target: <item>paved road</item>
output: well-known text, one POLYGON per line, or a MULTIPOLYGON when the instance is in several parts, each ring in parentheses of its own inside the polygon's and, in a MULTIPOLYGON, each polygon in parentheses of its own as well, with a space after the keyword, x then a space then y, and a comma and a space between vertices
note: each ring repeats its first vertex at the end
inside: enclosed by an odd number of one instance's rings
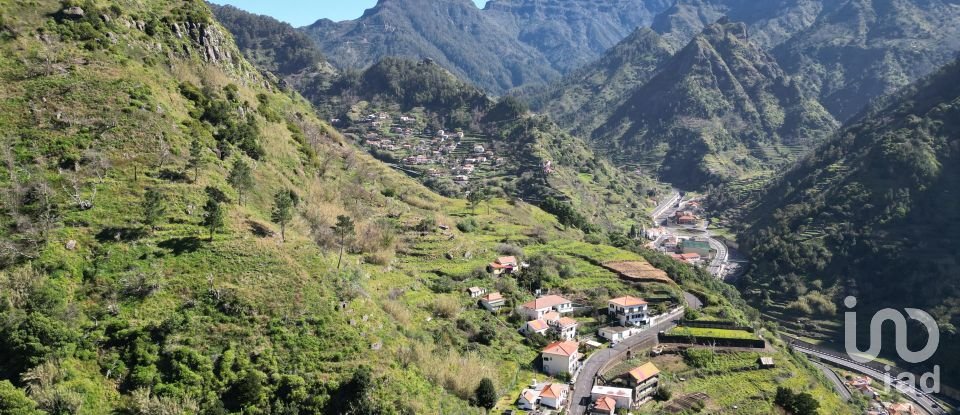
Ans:
MULTIPOLYGON (((804 354, 818 358, 822 361, 861 373, 881 382, 885 382, 885 374, 870 367, 861 364, 846 357, 827 353, 807 348, 798 344, 792 344, 791 347, 795 350, 804 354)), ((939 415, 948 413, 938 407, 933 399, 923 392, 913 386, 901 382, 891 385, 905 397, 915 404, 924 413, 928 415, 939 415)))
POLYGON ((849 401, 852 397, 849 389, 845 385, 837 373, 827 366, 817 362, 811 361, 813 365, 821 370, 827 378, 833 385, 837 393, 847 401, 849 401))
POLYGON ((654 209, 651 216, 655 223, 659 223, 659 218, 667 211, 674 206, 679 201, 681 196, 679 192, 674 191, 670 198, 669 198, 654 209))
POLYGON ((658 323, 653 325, 642 332, 617 344, 613 347, 597 351, 585 362, 575 382, 571 396, 568 414, 575 415, 581 415, 585 413, 590 403, 590 394, 595 383, 595 379, 600 369, 610 360, 629 350, 651 347, 657 344, 657 336, 659 332, 676 326, 676 322, 683 314, 685 308, 681 307, 676 311, 668 314, 658 323))

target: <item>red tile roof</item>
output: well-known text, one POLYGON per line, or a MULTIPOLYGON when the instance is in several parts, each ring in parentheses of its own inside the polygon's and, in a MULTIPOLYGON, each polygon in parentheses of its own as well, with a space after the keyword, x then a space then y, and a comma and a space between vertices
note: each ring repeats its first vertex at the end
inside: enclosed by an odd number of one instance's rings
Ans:
POLYGON ((553 384, 546 385, 542 391, 540 396, 550 398, 560 398, 562 394, 568 388, 564 385, 558 384, 553 384))
POLYGON ((577 352, 579 347, 579 343, 575 341, 563 341, 561 342, 556 342, 552 343, 544 348, 542 352, 546 354, 565 356, 569 357, 573 355, 577 352))
POLYGON ((619 297, 608 301, 611 303, 624 307, 629 307, 636 306, 645 305, 648 303, 642 299, 630 296, 626 296, 624 297, 619 297))
POLYGON ((535 332, 546 330, 549 328, 547 323, 543 320, 534 320, 527 323, 529 329, 535 332))
POLYGON ((600 410, 610 411, 614 411, 616 408, 616 401, 614 398, 607 396, 601 396, 595 403, 596 408, 600 410))
POLYGON ((547 308, 551 308, 561 304, 570 303, 571 301, 557 295, 548 295, 526 303, 520 306, 527 309, 536 310, 547 308))
POLYGON ((484 300, 488 302, 492 302, 496 301, 503 300, 501 293, 497 292, 493 292, 481 298, 484 300))
POLYGON ((660 370, 652 363, 649 362, 630 371, 629 374, 637 383, 643 382, 659 374, 660 370))

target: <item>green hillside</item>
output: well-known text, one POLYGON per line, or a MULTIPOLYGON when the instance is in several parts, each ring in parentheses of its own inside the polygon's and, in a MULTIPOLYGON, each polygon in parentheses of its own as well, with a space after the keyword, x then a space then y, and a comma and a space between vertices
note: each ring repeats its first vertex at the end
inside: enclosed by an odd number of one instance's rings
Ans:
MULTIPOLYGON (((937 317, 943 337, 936 363, 944 364, 943 373, 955 373, 958 313, 958 229, 957 158, 960 106, 960 66, 954 62, 935 75, 880 102, 866 116, 842 130, 836 139, 830 140, 762 193, 750 216, 750 227, 740 241, 751 253, 755 267, 741 285, 756 288, 754 300, 766 310, 785 308, 784 319, 794 321, 797 317, 837 319, 837 306, 846 295, 858 296, 862 316, 871 308, 892 307, 913 307, 925 310, 937 317)), ((922 342, 924 336, 911 336, 911 341, 922 342)))
POLYGON ((814 100, 808 99, 772 58, 749 42, 746 26, 740 23, 722 22, 711 26, 665 63, 652 79, 631 92, 624 104, 610 111, 603 124, 591 133, 596 146, 617 157, 617 162, 636 164, 657 172, 662 179, 675 185, 699 188, 711 183, 726 182, 756 171, 775 168, 792 157, 791 146, 809 147, 828 135, 836 126, 835 120, 814 100))

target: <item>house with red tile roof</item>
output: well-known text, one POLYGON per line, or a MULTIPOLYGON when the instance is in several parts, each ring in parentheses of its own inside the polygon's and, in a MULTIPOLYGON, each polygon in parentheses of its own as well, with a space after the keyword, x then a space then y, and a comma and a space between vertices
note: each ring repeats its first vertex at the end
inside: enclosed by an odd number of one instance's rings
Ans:
POLYGON ((633 392, 631 389, 602 386, 593 386, 591 393, 591 398, 594 402, 590 414, 609 414, 618 409, 631 409, 633 405, 632 396, 633 392))
POLYGON ((626 296, 608 300, 608 314, 622 326, 645 326, 649 324, 649 320, 648 303, 642 299, 630 296, 626 296))
POLYGON ((502 295, 498 292, 494 292, 480 298, 480 302, 483 307, 492 312, 496 312, 506 304, 506 301, 502 295))
POLYGON ((579 368, 582 355, 579 351, 579 343, 575 341, 562 341, 552 343, 544 348, 541 353, 541 359, 544 372, 552 376, 556 376, 562 374, 572 375, 579 368))
POLYGON ((548 295, 520 305, 520 311, 528 320, 541 319, 548 313, 552 311, 563 314, 573 312, 573 306, 571 301, 561 296, 555 295, 548 295))
POLYGON ((645 402, 650 399, 657 390, 659 386, 659 379, 660 371, 651 361, 633 369, 628 372, 628 384, 633 390, 633 400, 638 404, 645 402))
POLYGON ((589 411, 589 415, 614 415, 616 410, 616 400, 611 397, 607 396, 602 396, 595 400, 589 411))
POLYGON ((569 390, 569 386, 557 383, 552 383, 544 386, 540 394, 540 401, 541 405, 549 407, 549 408, 558 409, 564 405, 568 398, 569 390))
POLYGON ((512 256, 506 256, 499 258, 492 263, 488 265, 488 271, 494 274, 494 275, 511 274, 519 269, 519 264, 516 257, 512 256))

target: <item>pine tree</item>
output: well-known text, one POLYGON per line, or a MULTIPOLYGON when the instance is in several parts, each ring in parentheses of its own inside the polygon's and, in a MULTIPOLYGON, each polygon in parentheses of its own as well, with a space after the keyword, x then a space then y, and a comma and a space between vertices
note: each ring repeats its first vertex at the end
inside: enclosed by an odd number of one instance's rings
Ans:
POLYGON ((481 407, 486 409, 488 411, 496 405, 498 399, 498 395, 494 385, 491 379, 484 377, 481 381, 475 392, 475 396, 476 404, 481 407))
POLYGON ((346 237, 353 234, 355 225, 351 218, 347 216, 341 215, 337 217, 337 222, 333 229, 340 239, 340 250, 337 269, 340 269, 342 261, 342 257, 345 245, 345 241, 346 237))
POLYGON ((210 198, 204 207, 205 216, 202 223, 209 231, 210 237, 210 241, 212 241, 215 233, 224 226, 224 212, 222 206, 217 200, 210 198))
POLYGON ((293 217, 293 208, 294 202, 289 191, 285 190, 282 190, 276 194, 274 200, 274 206, 271 217, 273 221, 279 224, 281 228, 281 241, 285 241, 285 229, 287 224, 293 217))
POLYGON ((252 175, 252 171, 248 164, 243 159, 238 159, 234 164, 228 176, 228 181, 233 188, 238 192, 238 204, 243 204, 243 193, 251 189, 254 184, 252 175))
POLYGON ((191 144, 190 151, 190 156, 188 164, 189 167, 194 169, 195 176, 194 181, 195 183, 198 179, 199 175, 199 171, 205 162, 203 158, 203 154, 204 148, 202 144, 198 139, 194 139, 191 144))
POLYGON ((156 188, 149 188, 146 192, 142 203, 143 215, 143 223, 148 226, 151 230, 155 230, 156 225, 165 213, 165 209, 163 196, 156 188))

